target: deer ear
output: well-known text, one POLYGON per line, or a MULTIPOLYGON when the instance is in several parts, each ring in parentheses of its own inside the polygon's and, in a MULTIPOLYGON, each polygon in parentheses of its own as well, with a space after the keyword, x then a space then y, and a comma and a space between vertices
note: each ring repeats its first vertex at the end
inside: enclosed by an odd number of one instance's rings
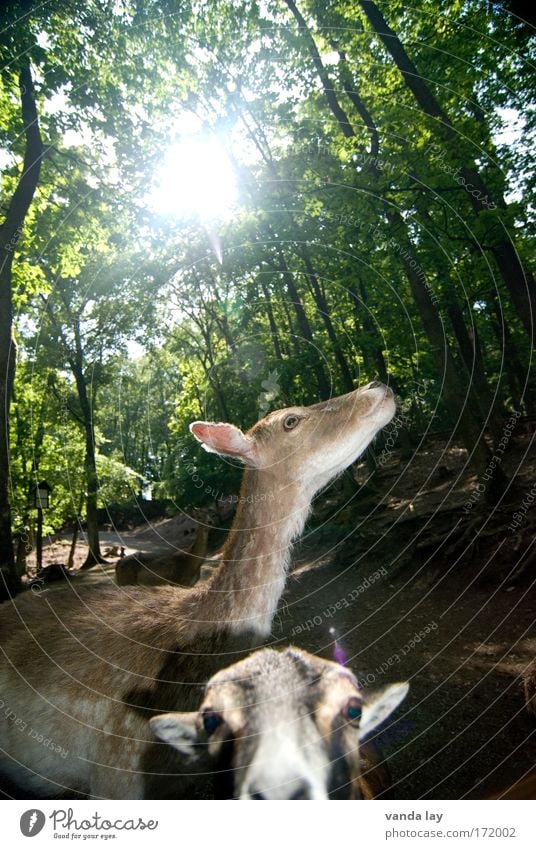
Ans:
POLYGON ((197 722, 198 712, 189 713, 170 713, 159 715, 150 719, 149 723, 154 734, 159 739, 175 748, 184 756, 191 760, 200 756, 199 744, 203 742, 199 736, 197 722))
POLYGON ((189 428, 194 437, 200 442, 206 451, 239 459, 248 465, 258 466, 257 446, 254 440, 245 434, 238 428, 231 424, 196 421, 190 424, 189 428))
POLYGON ((381 692, 370 695, 369 700, 363 707, 362 715, 359 728, 359 738, 360 740, 380 725, 398 706, 406 696, 409 690, 409 684, 405 682, 391 685, 381 692))

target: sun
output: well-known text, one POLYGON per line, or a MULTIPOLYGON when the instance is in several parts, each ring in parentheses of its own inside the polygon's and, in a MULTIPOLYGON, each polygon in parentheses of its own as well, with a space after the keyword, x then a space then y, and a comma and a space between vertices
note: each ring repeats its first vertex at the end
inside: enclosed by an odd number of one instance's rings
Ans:
POLYGON ((237 202, 238 193, 234 169, 221 143, 216 137, 207 138, 199 136, 191 136, 171 145, 166 152, 155 176, 155 184, 148 197, 149 206, 158 214, 167 216, 188 217, 196 216, 204 220, 225 218, 237 202))

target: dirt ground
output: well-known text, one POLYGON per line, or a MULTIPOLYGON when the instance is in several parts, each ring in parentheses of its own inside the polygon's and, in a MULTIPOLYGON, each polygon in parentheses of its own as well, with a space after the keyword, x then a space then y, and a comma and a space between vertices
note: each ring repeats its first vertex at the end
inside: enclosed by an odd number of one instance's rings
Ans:
MULTIPOLYGON (((436 437, 404 461, 396 455, 373 475, 373 493, 361 492, 340 510, 343 525, 336 529, 337 513, 329 515, 325 529, 317 529, 303 541, 285 599, 288 603, 280 624, 280 637, 328 657, 334 653, 334 635, 363 686, 379 687, 396 680, 410 680, 410 694, 393 723, 380 734, 380 743, 394 778, 389 798, 489 798, 536 768, 536 726, 525 710, 520 674, 536 654, 535 532, 536 510, 530 510, 536 495, 536 468, 533 431, 520 432, 501 464, 513 484, 495 506, 488 503, 476 477, 465 468, 466 452, 436 437), (317 548, 324 533, 327 541, 321 553, 317 548)), ((357 473, 366 478, 367 470, 363 463, 357 473)))
MULTIPOLYGON (((536 613, 534 537, 536 514, 528 495, 536 481, 534 435, 528 427, 518 432, 501 464, 513 483, 495 505, 488 503, 476 477, 466 468, 467 453, 438 436, 426 441, 406 457, 393 453, 381 458, 373 475, 364 463, 316 502, 314 517, 294 553, 293 569, 273 633, 273 645, 293 644, 330 658, 336 646, 366 688, 380 687, 397 680, 410 680, 410 695, 378 738, 394 779, 388 798, 409 799, 489 798, 536 768, 536 727, 525 710, 520 674, 536 653, 536 613)), ((167 536, 180 543, 176 522, 158 524, 152 535, 142 528, 135 534, 120 535, 128 552, 160 544, 167 536)), ((92 584, 113 580, 114 555, 108 565, 96 567, 77 579, 92 584)), ((67 562, 67 541, 45 548, 45 562, 67 562)), ((108 529, 102 549, 111 548, 117 536, 108 529)), ((77 564, 84 560, 86 547, 78 545, 77 564)))
POLYGON ((470 561, 471 575, 466 582, 447 573, 435 578, 418 571, 391 580, 387 563, 385 577, 378 572, 380 565, 372 560, 356 569, 350 565, 341 571, 336 561, 312 568, 302 567, 291 581, 281 636, 328 658, 334 652, 332 627, 351 667, 365 687, 380 687, 397 680, 410 680, 410 694, 391 725, 381 733, 378 741, 389 762, 394 784, 388 797, 404 799, 437 798, 486 798, 516 781, 536 766, 536 729, 526 713, 519 675, 536 653, 535 596, 523 585, 507 591, 505 585, 477 588, 469 583, 475 572, 470 561), (333 612, 338 600, 347 599, 349 607, 333 612), (366 589, 366 582, 379 573, 380 577, 366 589), (353 601, 357 587, 363 589, 353 601))

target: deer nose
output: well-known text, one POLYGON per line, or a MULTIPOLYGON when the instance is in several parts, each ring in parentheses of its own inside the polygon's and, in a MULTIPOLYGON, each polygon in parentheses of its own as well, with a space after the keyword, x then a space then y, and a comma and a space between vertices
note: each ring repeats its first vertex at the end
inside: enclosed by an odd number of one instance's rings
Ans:
POLYGON ((313 798, 312 787, 311 783, 305 778, 297 778, 290 782, 271 787, 261 787, 255 784, 250 785, 247 791, 247 796, 253 800, 308 800, 313 798))
POLYGON ((386 396, 393 396, 393 392, 391 388, 382 382, 380 381, 372 381, 364 387, 365 390, 380 389, 384 389, 386 396))

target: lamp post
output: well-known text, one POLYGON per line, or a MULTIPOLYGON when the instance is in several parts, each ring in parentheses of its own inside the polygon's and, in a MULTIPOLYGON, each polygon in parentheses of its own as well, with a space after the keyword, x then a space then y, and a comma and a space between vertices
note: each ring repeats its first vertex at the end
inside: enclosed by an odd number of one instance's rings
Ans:
POLYGON ((49 505, 50 493, 52 492, 52 488, 46 481, 42 481, 34 486, 34 506, 37 510, 37 517, 38 521, 37 528, 37 546, 36 557, 38 574, 42 568, 42 546, 43 524, 43 509, 48 509, 49 505))

